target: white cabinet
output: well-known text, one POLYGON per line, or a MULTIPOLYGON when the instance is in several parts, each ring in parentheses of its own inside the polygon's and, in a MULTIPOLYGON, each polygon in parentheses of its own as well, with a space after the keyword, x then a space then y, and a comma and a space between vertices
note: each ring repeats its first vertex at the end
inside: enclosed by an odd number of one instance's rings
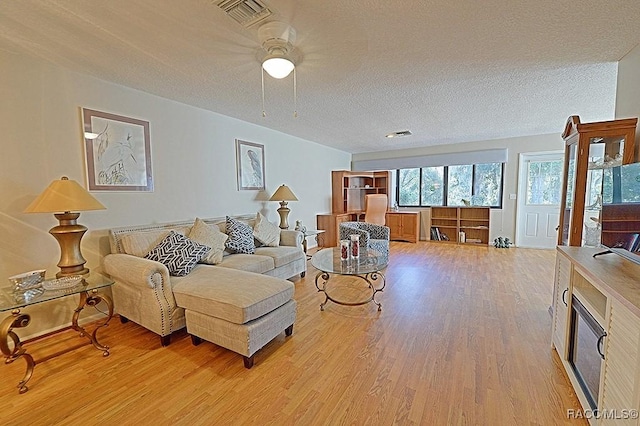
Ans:
POLYGON ((559 246, 557 254, 553 298, 552 341, 583 408, 583 415, 591 425, 640 425, 639 415, 640 411, 640 265, 613 254, 592 258, 599 249, 559 246), (584 349, 592 360, 589 365, 599 370, 599 383, 596 375, 597 415, 591 408, 588 397, 589 391, 583 388, 583 383, 576 373, 575 365, 583 363, 585 358, 573 358, 583 360, 572 363, 572 351, 579 347, 578 356, 584 349), (587 346, 580 346, 584 341, 573 336, 574 330, 578 329, 578 314, 572 311, 572 296, 578 299, 579 303, 602 328, 606 334, 587 346), (604 359, 600 358, 596 351, 604 353, 604 359))
POLYGON ((568 305, 571 295, 570 289, 571 263, 566 257, 560 255, 556 257, 553 309, 553 320, 552 325, 553 329, 552 336, 552 342, 561 357, 566 357, 567 341, 567 331, 569 319, 569 312, 568 305))
POLYGON ((608 425, 639 424, 638 419, 631 418, 633 413, 627 410, 640 408, 640 380, 639 376, 640 368, 640 320, 635 316, 621 303, 616 300, 612 300, 609 305, 608 335, 606 341, 603 379, 601 385, 601 402, 599 406, 602 410, 601 425, 608 425), (629 417, 625 419, 625 409, 629 417))

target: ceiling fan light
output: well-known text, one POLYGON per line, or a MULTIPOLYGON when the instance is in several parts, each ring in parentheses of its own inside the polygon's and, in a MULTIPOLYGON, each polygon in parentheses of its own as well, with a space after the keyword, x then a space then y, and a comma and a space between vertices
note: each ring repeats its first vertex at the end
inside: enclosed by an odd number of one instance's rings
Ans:
POLYGON ((262 64, 263 69, 272 77, 277 79, 281 79, 287 77, 295 67, 293 63, 289 60, 281 57, 273 57, 265 60, 262 64))

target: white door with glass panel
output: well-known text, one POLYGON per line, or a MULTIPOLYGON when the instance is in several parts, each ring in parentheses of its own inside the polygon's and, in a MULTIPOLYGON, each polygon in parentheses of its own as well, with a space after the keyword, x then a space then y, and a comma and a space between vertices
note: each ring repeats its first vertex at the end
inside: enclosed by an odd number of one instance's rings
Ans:
POLYGON ((520 247, 541 248, 554 248, 557 243, 557 229, 559 222, 559 216, 563 169, 563 152, 557 152, 526 154, 520 154, 516 230, 516 246, 520 247))

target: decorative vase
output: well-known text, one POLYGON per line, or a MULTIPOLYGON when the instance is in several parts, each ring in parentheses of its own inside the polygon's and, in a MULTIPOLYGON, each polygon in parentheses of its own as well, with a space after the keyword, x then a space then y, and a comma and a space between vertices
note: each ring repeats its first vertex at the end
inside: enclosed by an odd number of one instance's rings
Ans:
POLYGON ((345 261, 349 259, 350 253, 350 247, 349 240, 340 240, 340 257, 342 261, 345 261))
POLYGON ((357 234, 352 234, 354 235, 350 235, 351 243, 351 258, 356 259, 359 257, 360 246, 359 241, 359 235, 357 234))

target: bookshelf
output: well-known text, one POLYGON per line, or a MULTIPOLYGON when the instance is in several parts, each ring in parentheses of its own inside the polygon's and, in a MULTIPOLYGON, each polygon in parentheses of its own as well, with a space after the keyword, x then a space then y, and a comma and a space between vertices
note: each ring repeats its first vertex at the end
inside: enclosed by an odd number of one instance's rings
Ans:
POLYGON ((431 207, 431 222, 430 226, 431 232, 431 240, 443 242, 458 243, 458 213, 456 207, 431 207), (443 239, 442 235, 446 236, 449 240, 443 239))
POLYGON ((341 171, 332 171, 332 213, 339 213, 360 212, 364 211, 364 205, 365 195, 370 194, 390 194, 390 171, 384 171, 363 172, 341 171))
POLYGON ((466 244, 476 244, 487 245, 489 242, 489 207, 431 207, 430 239, 433 241, 466 244), (464 233, 464 239, 461 241, 461 232, 464 233))
POLYGON ((391 175, 389 171, 364 171, 360 172, 341 170, 332 171, 332 213, 320 214, 316 215, 317 229, 326 231, 319 240, 318 244, 322 247, 336 247, 339 239, 339 224, 346 221, 357 221, 360 215, 364 212, 366 194, 390 194, 391 175))

